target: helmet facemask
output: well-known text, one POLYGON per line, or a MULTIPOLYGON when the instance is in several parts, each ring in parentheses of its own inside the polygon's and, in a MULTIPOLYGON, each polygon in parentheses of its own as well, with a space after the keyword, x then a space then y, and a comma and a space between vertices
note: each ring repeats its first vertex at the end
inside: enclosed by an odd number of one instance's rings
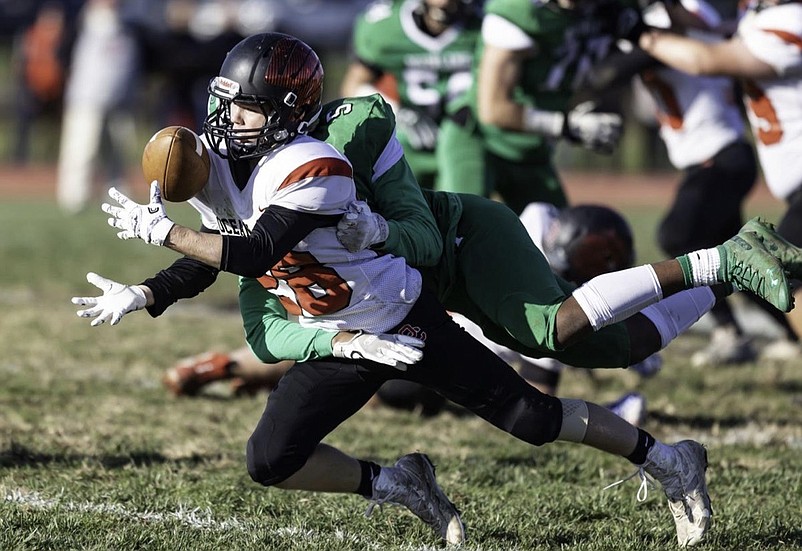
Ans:
POLYGON ((211 148, 222 157, 234 160, 260 158, 277 146, 289 142, 298 135, 307 133, 317 121, 321 110, 321 96, 323 73, 318 58, 310 48, 295 38, 277 33, 270 33, 251 37, 241 42, 228 56, 221 69, 221 75, 212 79, 209 86, 210 102, 204 129, 211 148), (233 105, 263 114, 265 123, 260 127, 234 129, 231 113, 233 105))

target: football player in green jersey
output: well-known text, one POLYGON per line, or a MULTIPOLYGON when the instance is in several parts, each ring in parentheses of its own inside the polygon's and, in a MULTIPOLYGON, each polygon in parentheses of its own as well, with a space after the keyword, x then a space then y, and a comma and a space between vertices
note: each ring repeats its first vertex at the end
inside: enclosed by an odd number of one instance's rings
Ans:
MULTIPOLYGON (((474 117, 480 122, 485 148, 487 186, 518 214, 531 202, 548 202, 562 208, 568 202, 552 160, 554 140, 564 138, 599 152, 609 152, 614 148, 621 134, 621 118, 618 114, 594 112, 594 104, 588 102, 571 108, 571 97, 581 84, 588 69, 610 52, 619 36, 626 36, 628 28, 639 21, 636 8, 625 9, 630 0, 607 0, 596 2, 577 0, 491 0, 486 4, 481 36, 477 50, 474 82, 469 98, 474 117)), ((477 170, 473 166, 456 178, 466 181, 476 177, 477 170)), ((442 146, 450 149, 450 133, 445 133, 442 146)))
MULTIPOLYGON (((423 272, 425 282, 449 310, 459 312, 478 324, 491 340, 532 357, 553 357, 570 365, 585 367, 623 367, 641 361, 667 344, 706 312, 726 290, 718 286, 713 293, 709 287, 685 291, 636 313, 661 298, 666 288, 656 291, 642 273, 636 277, 643 282, 633 286, 630 273, 616 272, 609 281, 588 281, 592 291, 578 291, 586 305, 580 306, 571 298, 577 287, 554 275, 547 262, 513 212, 505 206, 481 197, 420 190, 410 173, 394 135, 393 112, 378 96, 343 99, 328 103, 312 136, 326 141, 347 155, 353 166, 358 197, 367 201, 376 212, 352 213, 341 220, 340 238, 349 249, 370 248, 403 256, 423 272), (641 292, 641 297, 626 300, 627 314, 612 313, 597 294, 606 294, 614 287, 641 292)), ((268 322, 256 307, 250 323, 284 327, 281 339, 269 331, 258 349, 259 356, 277 361, 324 353, 328 344, 312 335, 302 347, 303 338, 287 339, 287 331, 299 334, 310 331, 296 325, 285 326, 286 316, 279 305, 275 313, 279 323, 268 322)), ((209 380, 195 377, 190 366, 171 370, 165 382, 178 394, 191 394, 209 380)), ((228 378, 235 374, 230 361, 220 359, 217 371, 203 370, 207 377, 228 378)), ((673 290, 687 288, 695 276, 689 273, 684 281, 674 281, 673 290)), ((243 289, 244 296, 254 289, 243 289)), ((263 307, 265 298, 256 300, 263 307)))
POLYGON ((343 80, 341 91, 344 96, 368 95, 379 91, 391 102, 396 114, 399 139, 404 147, 406 157, 420 185, 430 189, 435 187, 438 170, 438 161, 436 156, 438 129, 442 121, 446 104, 454 98, 466 92, 470 85, 472 61, 481 23, 479 2, 474 0, 379 0, 368 7, 356 22, 353 35, 354 58, 343 80))

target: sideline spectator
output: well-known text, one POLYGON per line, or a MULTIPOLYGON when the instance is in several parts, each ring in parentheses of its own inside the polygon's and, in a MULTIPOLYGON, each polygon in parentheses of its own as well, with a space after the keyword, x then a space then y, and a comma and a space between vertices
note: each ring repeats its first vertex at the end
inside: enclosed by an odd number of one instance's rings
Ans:
POLYGON ((92 190, 101 160, 105 172, 104 177, 109 186, 124 187, 125 156, 135 143, 134 122, 131 98, 138 76, 139 61, 135 38, 121 18, 122 0, 88 0, 80 15, 79 27, 66 86, 57 176, 57 199, 60 207, 67 213, 76 213, 84 209, 92 196, 92 190), (101 145, 104 153, 101 157, 101 145))

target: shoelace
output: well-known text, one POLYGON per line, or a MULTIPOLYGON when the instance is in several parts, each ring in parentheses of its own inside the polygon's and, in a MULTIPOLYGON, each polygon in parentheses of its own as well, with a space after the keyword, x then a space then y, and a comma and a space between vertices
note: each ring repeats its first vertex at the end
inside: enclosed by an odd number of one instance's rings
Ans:
POLYGON ((649 487, 655 487, 654 481, 648 476, 642 467, 639 467, 637 471, 626 477, 604 487, 603 490, 609 489, 619 485, 637 476, 641 479, 638 491, 636 495, 637 502, 643 502, 647 499, 649 487))
POLYGON ((400 505, 402 504, 392 500, 399 493, 397 488, 393 488, 391 491, 387 492, 385 496, 377 498, 370 499, 370 502, 365 512, 365 517, 370 517, 374 509, 378 505, 380 509, 383 504, 388 502, 392 504, 400 505))
POLYGON ((394 499, 398 496, 411 491, 417 495, 419 502, 424 504, 430 516, 437 517, 434 511, 435 506, 426 499, 419 495, 419 493, 416 488, 403 488, 397 486, 386 492, 384 496, 370 499, 370 503, 365 512, 365 517, 370 517, 377 504, 381 510, 382 504, 389 503, 395 505, 403 506, 409 508, 406 504, 401 501, 394 499))

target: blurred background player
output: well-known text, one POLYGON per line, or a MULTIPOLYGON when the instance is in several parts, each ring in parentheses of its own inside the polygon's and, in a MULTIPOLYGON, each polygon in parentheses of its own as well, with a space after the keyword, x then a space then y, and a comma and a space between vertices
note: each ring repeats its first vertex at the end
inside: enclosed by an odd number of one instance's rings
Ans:
MULTIPOLYGON (((787 208, 778 225, 778 233, 796 245, 802 244, 802 157, 798 154, 802 146, 802 109, 798 106, 802 89, 802 4, 783 0, 753 0, 746 3, 734 36, 727 40, 712 43, 666 31, 653 29, 640 35, 639 46, 663 63, 689 74, 707 76, 726 75, 740 80, 764 178, 772 195, 786 203, 787 208)), ((763 350, 764 358, 797 358, 800 352, 798 338, 799 320, 790 316, 797 333, 786 333, 786 337, 772 343, 763 350)), ((674 20, 687 15, 687 10, 676 4, 668 10, 674 20)), ((717 198, 707 209, 715 212, 719 207, 717 198)))
MULTIPOLYGON (((672 205, 659 226, 658 241, 666 255, 676 256, 700 248, 712 246, 733 233, 743 224, 743 205, 757 178, 757 159, 745 133, 742 114, 735 98, 734 81, 728 76, 695 76, 663 65, 641 72, 641 79, 657 104, 661 136, 666 146, 671 163, 683 172, 683 177, 672 205)), ((752 361, 757 357, 757 351, 736 317, 728 299, 717 303, 709 314, 714 325, 708 345, 691 356, 692 365, 737 364, 752 361)), ((715 42, 723 39, 716 32, 722 25, 721 17, 715 9, 703 0, 684 0, 681 4, 688 12, 681 25, 673 23, 674 30, 707 42, 715 42)), ((754 295, 740 295, 771 317, 777 322, 787 340, 798 341, 798 337, 784 315, 754 295)), ((672 23, 663 3, 652 4, 644 14, 645 23, 654 28, 671 28, 672 23)))
MULTIPOLYGON (((615 53, 594 66, 584 84, 582 94, 591 98, 621 84, 629 84, 632 75, 638 74, 638 90, 647 91, 652 101, 670 162, 684 174, 673 203, 659 225, 658 242, 667 255, 678 255, 717 243, 743 224, 742 208, 757 176, 757 160, 745 134, 742 114, 735 99, 735 84, 731 78, 724 76, 695 76, 667 67, 637 47, 627 52, 615 53), (716 203, 717 209, 708 208, 716 203)), ((717 302, 709 317, 714 325, 709 343, 690 357, 692 365, 735 364, 753 361, 758 353, 734 313, 728 300, 717 302)), ((662 2, 652 2, 643 13, 645 23, 654 28, 670 29, 709 42, 721 41, 722 19, 714 8, 702 0, 685 0, 677 21, 672 21, 662 2)), ((784 315, 757 297, 747 294, 742 297, 774 319, 785 336, 780 342, 797 341, 797 335, 784 315)))
POLYGON ((84 209, 92 196, 94 183, 101 168, 107 185, 125 188, 126 155, 136 141, 132 100, 136 87, 140 66, 138 45, 132 29, 122 18, 122 0, 88 0, 83 6, 66 85, 58 162, 56 194, 59 205, 66 213, 76 213, 84 209))
POLYGON ((469 89, 473 57, 481 23, 479 0, 379 0, 368 7, 356 22, 353 35, 353 58, 342 81, 341 92, 343 96, 360 96, 380 92, 391 104, 396 115, 398 137, 404 148, 405 155, 420 185, 430 189, 435 188, 438 171, 436 152, 439 128, 444 116, 446 104, 469 89))
POLYGON ((12 53, 12 64, 16 88, 16 129, 14 156, 14 162, 21 165, 30 161, 31 131, 36 119, 42 114, 52 111, 57 112, 61 108, 70 49, 73 38, 74 16, 62 2, 44 2, 36 12, 33 22, 16 37, 12 53))
POLYGON ((593 101, 571 106, 571 97, 590 68, 613 51, 616 37, 620 30, 618 23, 622 13, 629 10, 625 3, 612 0, 604 2, 561 0, 534 2, 527 0, 491 0, 486 4, 476 61, 477 67, 470 98, 473 117, 480 122, 485 150, 485 170, 479 172, 473 166, 458 178, 465 182, 487 178, 482 184, 468 183, 469 188, 485 184, 487 193, 502 201, 518 214, 531 202, 547 202, 561 208, 567 205, 567 199, 553 162, 554 142, 559 139, 566 139, 598 152, 612 152, 621 136, 622 121, 620 115, 612 112, 596 112, 593 101))

